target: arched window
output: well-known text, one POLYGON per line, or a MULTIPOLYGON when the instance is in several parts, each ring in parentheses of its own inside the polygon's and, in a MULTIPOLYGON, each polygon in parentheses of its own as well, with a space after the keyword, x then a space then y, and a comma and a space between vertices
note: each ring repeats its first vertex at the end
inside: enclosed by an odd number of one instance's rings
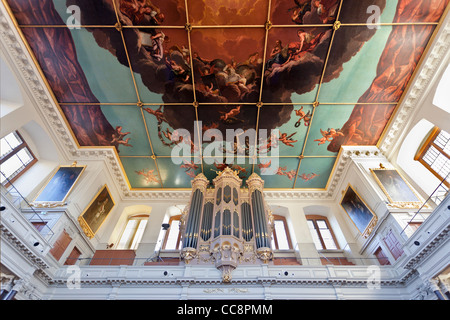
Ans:
POLYGON ((334 250, 339 249, 338 245, 333 232, 326 217, 317 215, 306 215, 307 222, 317 250, 334 250))
POLYGON ((419 161, 423 165, 441 181, 445 179, 444 184, 448 187, 450 187, 450 135, 447 131, 442 130, 435 126, 430 132, 428 137, 419 149, 413 160, 419 161))
POLYGON ((169 228, 166 232, 162 248, 164 250, 180 250, 181 248, 181 242, 180 223, 181 215, 176 215, 171 217, 170 218, 169 223, 170 227, 169 228))
POLYGON ((150 215, 135 215, 130 217, 123 232, 116 249, 127 249, 136 250, 142 238, 149 216, 150 215))
POLYGON ((284 216, 277 215, 273 215, 274 219, 274 229, 272 235, 272 247, 277 250, 288 250, 292 249, 292 245, 290 236, 289 231, 286 220, 284 216))
POLYGON ((26 143, 17 131, 13 131, 0 140, 1 144, 0 149, 1 153, 0 160, 1 175, 0 176, 0 182, 6 186, 7 186, 15 180, 33 165, 37 160, 26 143))

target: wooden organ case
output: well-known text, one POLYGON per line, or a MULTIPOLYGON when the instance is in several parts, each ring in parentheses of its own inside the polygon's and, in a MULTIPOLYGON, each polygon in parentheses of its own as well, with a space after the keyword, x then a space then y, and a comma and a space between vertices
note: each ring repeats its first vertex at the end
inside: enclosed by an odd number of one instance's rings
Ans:
POLYGON ((214 264, 222 273, 222 282, 231 282, 231 272, 240 264, 255 264, 268 263, 273 257, 271 246, 271 236, 273 228, 273 217, 263 197, 263 188, 264 182, 257 174, 253 173, 246 182, 248 188, 241 188, 242 181, 232 169, 226 168, 213 180, 214 188, 208 188, 209 182, 203 174, 197 175, 192 182, 192 193, 191 198, 182 215, 181 221, 182 243, 181 258, 187 264, 214 264))

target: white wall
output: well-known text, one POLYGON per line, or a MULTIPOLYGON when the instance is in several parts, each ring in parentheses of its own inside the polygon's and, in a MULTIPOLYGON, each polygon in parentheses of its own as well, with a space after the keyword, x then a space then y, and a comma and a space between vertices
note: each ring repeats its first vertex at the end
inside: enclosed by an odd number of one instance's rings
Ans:
MULTIPOLYGON (((441 182, 421 164, 413 159, 421 143, 431 128, 435 126, 450 133, 450 114, 444 109, 432 104, 441 79, 449 65, 450 61, 450 52, 447 52, 433 79, 431 80, 425 95, 421 99, 418 107, 410 118, 404 131, 396 142, 391 154, 387 155, 390 162, 397 167, 419 193, 425 198, 431 194, 441 182)), ((450 101, 450 90, 446 88, 447 101, 450 101)))

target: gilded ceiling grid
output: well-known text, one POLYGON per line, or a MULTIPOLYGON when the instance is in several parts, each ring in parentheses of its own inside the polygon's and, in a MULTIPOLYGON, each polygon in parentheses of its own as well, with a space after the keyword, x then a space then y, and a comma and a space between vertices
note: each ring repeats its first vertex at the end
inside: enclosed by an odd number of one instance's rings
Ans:
MULTIPOLYGON (((298 25, 289 25, 273 24, 270 20, 272 0, 268 0, 267 22, 263 25, 197 25, 189 23, 191 20, 189 14, 187 0, 185 0, 186 26, 170 26, 166 25, 150 26, 127 26, 121 25, 118 10, 115 1, 113 1, 117 21, 115 25, 81 25, 80 28, 115 28, 121 35, 123 45, 131 75, 134 88, 136 92, 137 102, 128 102, 116 103, 112 102, 82 103, 59 102, 53 94, 56 103, 60 105, 90 105, 117 106, 136 105, 140 110, 151 152, 151 155, 145 156, 136 156, 132 155, 120 156, 120 158, 149 158, 153 159, 158 173, 159 183, 163 189, 163 180, 158 165, 157 158, 168 158, 172 156, 155 154, 150 136, 148 126, 144 114, 142 110, 143 106, 147 106, 165 105, 185 107, 188 104, 174 103, 150 103, 141 101, 139 92, 126 44, 123 29, 147 28, 170 29, 184 29, 187 33, 189 54, 192 58, 192 50, 190 34, 193 29, 236 28, 261 28, 265 30, 265 35, 263 57, 263 61, 266 61, 267 45, 269 32, 271 28, 298 28, 298 25)), ((333 42, 335 33, 339 28, 363 26, 368 25, 365 23, 339 23, 339 17, 342 5, 345 0, 341 0, 336 18, 337 23, 331 24, 305 24, 301 26, 305 28, 322 27, 333 28, 332 34, 322 72, 317 88, 316 97, 314 102, 304 102, 280 103, 262 102, 263 86, 264 82, 261 81, 258 103, 218 103, 198 102, 196 98, 194 75, 192 75, 193 95, 193 105, 195 112, 197 123, 197 131, 199 135, 201 131, 198 125, 198 106, 207 105, 243 105, 256 106, 257 110, 256 125, 255 129, 258 133, 260 109, 265 106, 304 105, 312 105, 312 111, 311 118, 301 152, 298 156, 281 155, 277 156, 271 156, 265 155, 259 157, 264 158, 278 157, 283 158, 299 158, 295 178, 292 189, 295 188, 301 163, 304 158, 337 158, 338 155, 327 156, 319 155, 304 155, 305 149, 307 144, 310 130, 313 122, 316 109, 322 104, 339 106, 352 105, 395 105, 394 114, 402 100, 401 98, 398 102, 368 102, 362 103, 356 102, 319 102, 319 97, 321 88, 333 42)), ((381 26, 393 26, 404 25, 408 26, 423 25, 432 25, 439 26, 441 22, 405 22, 401 23, 377 23, 381 26)), ((19 28, 67 28, 67 25, 20 25, 16 23, 19 28)), ((202 155, 202 148, 199 148, 201 159, 211 157, 202 155)), ((261 74, 261 78, 263 78, 265 66, 263 62, 261 74)), ((8 9, 9 7, 5 0, 1 0, 8 9)), ((204 172, 203 159, 201 165, 202 172, 204 172)), ((334 166, 330 176, 331 177, 334 171, 334 166)), ((252 166, 252 173, 254 170, 254 163, 252 166)), ((192 59, 189 60, 192 68, 192 59)), ((247 159, 251 156, 243 156, 247 159)), ((330 181, 330 177, 328 181, 326 189, 330 181)), ((15 19, 12 14, 10 18, 15 19)), ((386 126, 388 128, 390 120, 386 126)))

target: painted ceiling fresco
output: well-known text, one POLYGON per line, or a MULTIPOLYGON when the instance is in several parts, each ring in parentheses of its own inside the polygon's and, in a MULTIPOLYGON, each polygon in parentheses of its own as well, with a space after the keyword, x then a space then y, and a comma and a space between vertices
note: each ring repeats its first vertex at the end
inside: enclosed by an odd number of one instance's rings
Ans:
POLYGON ((342 145, 376 145, 396 108, 448 4, 448 0, 112 0, 5 0, 76 140, 80 146, 114 146, 131 189, 188 188, 193 177, 202 171, 211 181, 226 165, 237 171, 244 180, 254 171, 263 177, 266 188, 325 189, 342 145), (228 130, 244 137, 221 144, 228 130), (202 140, 194 139, 196 133, 202 140), (251 130, 259 134, 251 136, 251 130))

